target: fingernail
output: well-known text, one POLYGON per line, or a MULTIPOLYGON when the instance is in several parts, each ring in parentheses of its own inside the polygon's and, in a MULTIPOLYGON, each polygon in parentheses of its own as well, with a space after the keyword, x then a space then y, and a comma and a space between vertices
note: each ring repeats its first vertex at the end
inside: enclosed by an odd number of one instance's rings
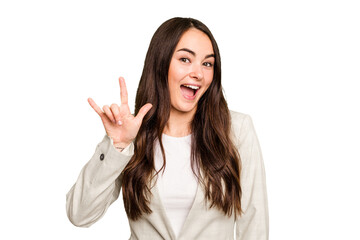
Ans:
POLYGON ((118 125, 122 125, 123 124, 122 121, 118 121, 118 125))

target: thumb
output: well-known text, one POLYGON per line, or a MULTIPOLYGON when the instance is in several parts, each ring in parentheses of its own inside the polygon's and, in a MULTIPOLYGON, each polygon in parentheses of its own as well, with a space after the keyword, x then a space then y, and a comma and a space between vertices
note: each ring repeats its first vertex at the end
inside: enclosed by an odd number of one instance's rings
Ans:
POLYGON ((135 118, 139 121, 142 122, 142 121, 144 117, 152 107, 153 105, 150 103, 145 104, 144 106, 142 106, 137 115, 135 118))

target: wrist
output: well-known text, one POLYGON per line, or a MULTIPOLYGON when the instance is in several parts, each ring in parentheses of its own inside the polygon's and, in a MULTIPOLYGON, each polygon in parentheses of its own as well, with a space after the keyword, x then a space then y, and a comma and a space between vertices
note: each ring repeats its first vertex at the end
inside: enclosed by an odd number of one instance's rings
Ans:
POLYGON ((116 149, 120 152, 121 152, 131 143, 113 143, 113 144, 115 148, 116 149))

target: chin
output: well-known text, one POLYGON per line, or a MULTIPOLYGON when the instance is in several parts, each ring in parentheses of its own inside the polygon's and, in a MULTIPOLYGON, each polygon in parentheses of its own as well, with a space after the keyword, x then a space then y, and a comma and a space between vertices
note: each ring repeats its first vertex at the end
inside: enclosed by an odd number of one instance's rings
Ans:
POLYGON ((190 104, 187 106, 179 106, 178 104, 178 107, 172 107, 172 109, 179 112, 186 113, 194 111, 196 111, 197 106, 197 102, 196 105, 191 104, 191 106, 189 106, 190 104))

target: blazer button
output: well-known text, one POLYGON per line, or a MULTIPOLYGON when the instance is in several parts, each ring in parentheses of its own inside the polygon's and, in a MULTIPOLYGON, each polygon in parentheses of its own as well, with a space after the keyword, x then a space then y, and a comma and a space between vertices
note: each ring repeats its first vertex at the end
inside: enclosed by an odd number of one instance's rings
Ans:
POLYGON ((101 154, 100 157, 101 162, 104 158, 104 154, 101 154))

